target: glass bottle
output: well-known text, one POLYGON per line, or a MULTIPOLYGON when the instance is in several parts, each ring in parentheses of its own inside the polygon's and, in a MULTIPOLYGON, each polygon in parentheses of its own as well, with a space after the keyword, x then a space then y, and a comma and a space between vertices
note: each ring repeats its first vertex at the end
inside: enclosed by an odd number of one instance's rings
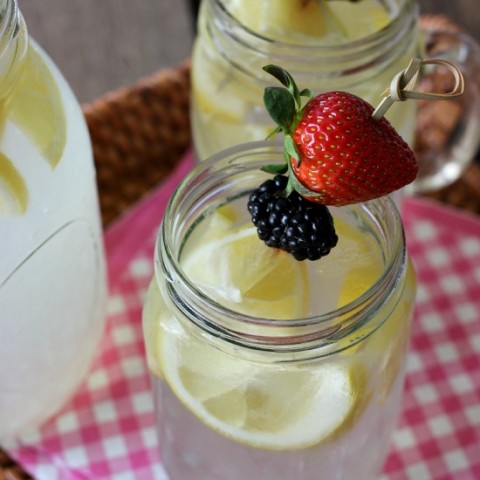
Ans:
POLYGON ((0 0, 0 110, 1 114, 0 163, 0 335, 0 439, 10 438, 40 424, 60 408, 71 395, 84 377, 95 354, 103 331, 106 294, 106 273, 93 158, 88 132, 81 109, 67 83, 46 53, 29 37, 25 23, 15 0, 0 0))
POLYGON ((401 404, 406 352, 416 287, 414 271, 408 259, 401 219, 393 203, 387 198, 331 210, 340 242, 329 255, 315 262, 298 262, 286 253, 263 246, 248 220, 245 197, 268 176, 259 167, 284 160, 282 150, 267 141, 237 146, 199 164, 170 199, 159 233, 155 253, 155 271, 144 306, 143 325, 148 364, 151 372, 161 457, 171 480, 242 480, 246 478, 314 480, 319 477, 341 479, 376 478, 389 448, 389 441, 401 404))

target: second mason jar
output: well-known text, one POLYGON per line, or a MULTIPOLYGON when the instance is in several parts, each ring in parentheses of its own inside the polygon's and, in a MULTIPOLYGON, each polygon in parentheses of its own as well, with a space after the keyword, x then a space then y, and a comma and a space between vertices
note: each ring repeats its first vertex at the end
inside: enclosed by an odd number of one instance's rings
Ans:
MULTIPOLYGON (((308 88, 317 93, 330 90, 342 90, 354 93, 375 105, 379 103, 382 94, 396 73, 404 69, 416 54, 418 31, 418 10, 414 0, 394 0, 387 2, 364 0, 360 2, 275 0, 258 2, 223 0, 203 0, 199 14, 198 31, 192 57, 192 124, 196 153, 201 160, 225 148, 247 141, 265 139, 273 128, 263 106, 263 89, 276 81, 261 69, 267 64, 277 64, 289 71, 301 88, 308 88)), ((406 141, 411 143, 415 126, 415 101, 390 109, 387 116, 406 141)))

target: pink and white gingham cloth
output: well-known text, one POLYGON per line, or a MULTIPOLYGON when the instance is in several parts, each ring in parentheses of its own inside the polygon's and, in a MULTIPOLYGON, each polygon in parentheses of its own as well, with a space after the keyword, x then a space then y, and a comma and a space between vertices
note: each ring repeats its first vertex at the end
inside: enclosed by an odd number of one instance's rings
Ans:
MULTIPOLYGON (((409 250, 417 271, 419 290, 409 355, 403 409, 381 480, 448 480, 480 480, 480 219, 424 200, 408 200, 404 212, 409 250)), ((88 377, 75 396, 57 415, 39 429, 4 447, 38 480, 166 480, 157 446, 149 378, 145 362, 141 326, 141 313, 145 292, 153 273, 153 251, 155 238, 167 199, 175 186, 191 167, 191 157, 187 156, 168 180, 146 199, 141 202, 106 232, 105 239, 110 280, 107 330, 99 356, 88 377)))

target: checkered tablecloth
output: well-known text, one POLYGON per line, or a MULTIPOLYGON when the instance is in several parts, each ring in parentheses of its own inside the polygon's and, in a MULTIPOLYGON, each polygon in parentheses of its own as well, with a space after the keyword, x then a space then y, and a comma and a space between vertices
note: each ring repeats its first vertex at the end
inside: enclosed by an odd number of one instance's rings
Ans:
MULTIPOLYGON (((404 214, 409 248, 419 278, 419 291, 410 349, 403 412, 392 440, 391 450, 381 480, 480 479, 480 219, 422 200, 406 202, 404 214)), ((39 480, 91 480, 103 479, 126 480, 165 480, 154 432, 153 407, 141 331, 141 311, 146 289, 153 272, 152 260, 155 237, 167 199, 173 188, 190 168, 191 160, 188 156, 167 181, 107 231, 105 236, 110 282, 107 329, 100 354, 88 377, 74 398, 52 419, 41 428, 6 446, 11 455, 39 480)))

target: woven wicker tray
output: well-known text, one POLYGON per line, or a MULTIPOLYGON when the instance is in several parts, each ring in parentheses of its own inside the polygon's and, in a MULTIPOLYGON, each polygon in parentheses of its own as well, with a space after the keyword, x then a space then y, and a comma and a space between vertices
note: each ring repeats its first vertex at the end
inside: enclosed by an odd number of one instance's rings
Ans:
MULTIPOLYGON (((135 86, 115 91, 83 108, 92 138, 97 171, 101 209, 105 226, 124 211, 126 207, 136 201, 167 175, 191 144, 189 123, 190 79, 189 63, 185 63, 181 67, 164 70, 150 77, 140 80, 135 86)), ((480 214, 480 161, 475 159, 462 177, 451 186, 427 195, 444 203, 480 214)), ((419 106, 419 126, 429 125, 428 133, 422 127, 417 130, 416 145, 427 146, 433 133, 438 137, 444 133, 434 120, 443 114, 438 108, 430 109, 431 104, 426 103, 419 106)), ((433 28, 439 30, 458 31, 459 27, 444 16, 431 15, 422 17, 421 24, 424 29, 433 28)))
POLYGON ((132 87, 124 88, 106 95, 83 108, 92 140, 93 150, 96 166, 102 219, 105 226, 120 215, 123 211, 167 176, 191 144, 189 120, 190 82, 189 64, 186 63, 178 68, 166 69, 140 81, 132 87))
MULTIPOLYGON (((165 69, 129 87, 123 88, 108 94, 83 108, 92 140, 96 167, 103 224, 106 226, 123 213, 126 209, 154 187, 169 174, 182 156, 191 146, 191 137, 189 123, 190 79, 189 63, 185 63, 177 68, 165 69)), ((480 214, 480 164, 476 159, 460 179, 452 185, 429 196, 444 203, 480 214)), ((0 448, 0 480, 26 480, 33 479, 0 448)), ((422 17, 424 29, 433 26, 458 31, 457 26, 444 17, 436 16, 422 17)), ((420 115, 429 114, 420 110, 420 115)))

